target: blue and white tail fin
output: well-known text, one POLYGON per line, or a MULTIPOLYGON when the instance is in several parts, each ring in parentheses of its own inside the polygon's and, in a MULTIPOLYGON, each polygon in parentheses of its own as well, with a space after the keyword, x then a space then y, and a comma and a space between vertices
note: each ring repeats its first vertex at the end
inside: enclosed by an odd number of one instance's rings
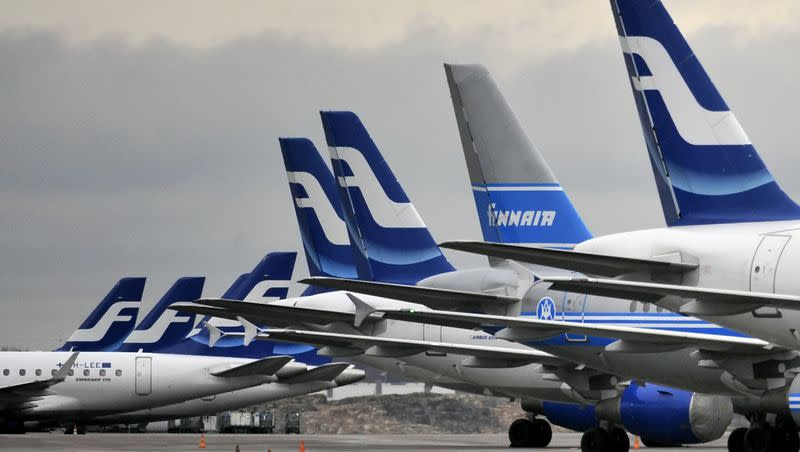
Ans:
POLYGON ((345 218, 352 215, 352 221, 348 221, 351 239, 363 252, 374 280, 388 282, 413 284, 426 277, 454 270, 439 249, 414 206, 410 201, 359 118, 353 112, 339 111, 322 111, 321 117, 339 190, 340 197, 345 218))
POLYGON ((236 293, 229 299, 255 301, 268 301, 287 298, 295 266, 297 254, 296 252, 272 252, 267 254, 245 278, 239 286, 236 293))
POLYGON ((569 248, 590 238, 591 234, 541 155, 532 144, 507 102, 486 69, 480 65, 444 65, 478 216, 485 241, 563 248, 569 248))
MULTIPOLYGON (((307 364, 319 364, 330 362, 329 358, 317 356, 314 347, 305 345, 278 343, 267 341, 255 341, 248 346, 244 346, 241 337, 234 335, 222 336, 213 347, 209 347, 209 333, 204 324, 209 323, 225 333, 243 333, 243 327, 238 321, 219 318, 211 318, 206 316, 197 324, 188 337, 172 345, 165 345, 158 350, 163 353, 170 353, 209 356, 219 356, 256 359, 268 356, 288 354, 307 364)), ((233 300, 245 300, 255 302, 263 302, 286 298, 293 276, 297 253, 293 252, 274 252, 266 255, 252 271, 239 278, 226 292, 223 298, 233 300)))
POLYGON ((123 341, 135 327, 146 279, 142 277, 121 278, 118 282, 63 345, 57 351, 114 351, 121 345, 123 341))
POLYGON ((310 276, 327 276, 345 278, 353 278, 357 276, 352 248, 334 177, 330 170, 312 142, 305 138, 280 138, 279 140, 304 250, 306 255, 310 276))
POLYGON ((128 336, 120 347, 118 351, 133 352, 140 350, 147 352, 157 352, 162 348, 173 344, 185 338, 192 330, 194 326, 196 315, 167 309, 172 303, 198 300, 202 295, 203 286, 205 281, 205 277, 185 277, 177 280, 170 289, 159 301, 128 336))
POLYGON ((228 300, 241 300, 241 298, 238 298, 240 293, 240 288, 245 279, 251 274, 245 273, 239 276, 223 294, 221 298, 228 300))
POLYGON ((741 126, 727 105, 665 8, 661 1, 610 0, 631 84, 666 221, 668 226, 800 219, 800 207, 783 192, 767 169, 741 126))

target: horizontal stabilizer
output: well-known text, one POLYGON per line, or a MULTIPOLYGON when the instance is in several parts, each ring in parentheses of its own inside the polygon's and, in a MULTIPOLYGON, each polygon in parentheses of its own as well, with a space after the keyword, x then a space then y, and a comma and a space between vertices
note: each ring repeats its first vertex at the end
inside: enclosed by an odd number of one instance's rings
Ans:
POLYGON ((750 311, 763 307, 800 310, 800 297, 796 296, 733 290, 704 288, 644 282, 588 278, 551 277, 542 280, 552 283, 551 290, 573 292, 635 300, 660 305, 659 301, 667 296, 683 298, 686 302, 681 307, 680 312, 687 314, 710 315, 732 315, 750 311))
POLYGON ((324 325, 336 322, 353 323, 353 313, 347 313, 288 306, 219 299, 200 299, 191 304, 173 304, 170 309, 204 314, 237 321, 237 317, 245 318, 252 322, 274 326, 289 326, 298 322, 309 322, 324 325))
POLYGON ((318 381, 332 381, 352 366, 352 364, 346 363, 328 363, 308 370, 305 372, 291 377, 279 380, 283 383, 291 384, 295 383, 304 383, 318 381))
POLYGON ((651 329, 538 319, 445 311, 423 310, 376 309, 376 312, 384 312, 383 318, 388 318, 419 323, 438 324, 449 324, 459 322, 464 325, 471 324, 472 328, 487 327, 505 327, 495 335, 499 338, 519 342, 528 342, 556 336, 560 334, 580 335, 627 340, 635 343, 674 344, 681 344, 706 350, 719 351, 732 351, 742 353, 758 353, 775 348, 774 344, 759 339, 651 329))
POLYGON ((320 277, 302 279, 301 283, 320 286, 340 290, 352 291, 363 294, 383 297, 421 304, 433 308, 470 307, 503 304, 511 304, 520 300, 515 297, 511 297, 479 293, 398 284, 394 284, 348 279, 320 277))
POLYGON ((543 248, 537 248, 515 245, 475 241, 451 241, 440 244, 441 247, 482 255, 579 272, 584 274, 614 277, 626 274, 644 272, 654 274, 666 274, 683 273, 696 269, 699 265, 688 263, 681 263, 593 254, 573 251, 543 248))
POLYGON ((502 360, 519 365, 535 362, 546 364, 560 365, 564 364, 563 360, 541 351, 525 348, 508 348, 446 343, 440 342, 378 337, 365 335, 311 331, 288 329, 279 330, 265 330, 264 334, 272 339, 350 349, 362 349, 364 353, 376 356, 407 356, 414 353, 429 352, 449 353, 488 359, 502 360))
POLYGON ((260 375, 265 375, 267 376, 274 375, 294 359, 289 356, 271 356, 248 363, 223 370, 216 371, 212 371, 211 374, 216 376, 229 378, 260 375))

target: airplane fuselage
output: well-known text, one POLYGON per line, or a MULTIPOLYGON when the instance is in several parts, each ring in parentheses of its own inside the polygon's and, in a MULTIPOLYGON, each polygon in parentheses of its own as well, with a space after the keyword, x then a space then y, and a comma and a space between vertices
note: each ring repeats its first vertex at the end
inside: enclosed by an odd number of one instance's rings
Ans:
MULTIPOLYGON (((39 394, 33 394, 30 401, 18 400, 28 405, 21 408, 10 401, 3 401, 3 416, 33 420, 52 419, 64 421, 79 421, 106 414, 124 412, 165 405, 262 384, 270 380, 269 376, 257 375, 230 378, 215 376, 210 372, 248 363, 253 360, 149 353, 95 352, 81 352, 66 380, 56 384, 39 394)), ((0 385, 7 386, 26 383, 35 380, 47 380, 69 357, 71 352, 1 352, 0 357, 0 385)))

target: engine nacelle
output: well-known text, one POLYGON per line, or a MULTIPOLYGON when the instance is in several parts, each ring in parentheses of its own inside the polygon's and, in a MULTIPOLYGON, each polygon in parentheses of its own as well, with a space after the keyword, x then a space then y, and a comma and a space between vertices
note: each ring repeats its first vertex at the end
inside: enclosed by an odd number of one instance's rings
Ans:
POLYGON ((793 379, 793 380, 785 396, 789 411, 795 424, 800 426, 800 374, 793 379))
POLYGON ((542 414, 553 424, 575 431, 582 432, 598 426, 599 422, 595 414, 595 407, 592 405, 585 405, 544 401, 542 404, 542 414))
POLYGON ((596 407, 596 414, 598 418, 611 421, 623 425, 629 432, 652 441, 668 444, 692 444, 709 442, 721 438, 733 417, 733 407, 730 399, 726 397, 688 392, 651 384, 640 386, 634 383, 627 388, 620 397, 599 402, 596 407))

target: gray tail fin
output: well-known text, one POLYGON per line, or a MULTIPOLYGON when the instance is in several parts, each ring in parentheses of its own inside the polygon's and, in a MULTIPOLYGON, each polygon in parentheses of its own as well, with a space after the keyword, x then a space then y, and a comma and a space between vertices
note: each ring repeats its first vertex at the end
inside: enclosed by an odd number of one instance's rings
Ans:
POLYGON ((535 148, 487 70, 481 65, 445 65, 445 69, 479 220, 484 240, 494 242, 528 244, 551 247, 568 248, 592 237, 590 233, 540 153, 535 148))

